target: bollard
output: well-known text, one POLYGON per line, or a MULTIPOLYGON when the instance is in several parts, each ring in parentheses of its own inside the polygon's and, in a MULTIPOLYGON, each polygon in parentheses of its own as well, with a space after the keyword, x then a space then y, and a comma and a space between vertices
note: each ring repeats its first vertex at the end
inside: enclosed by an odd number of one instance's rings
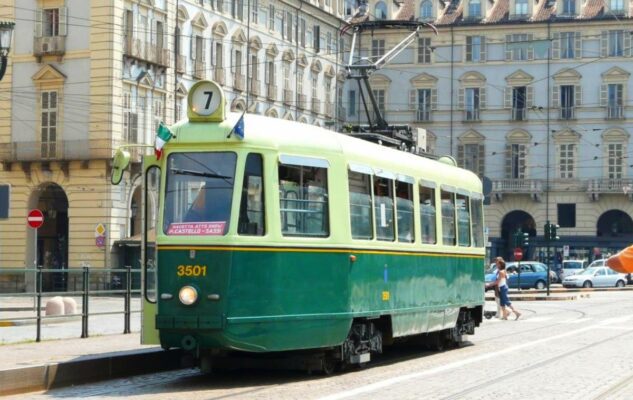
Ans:
POLYGON ((81 338, 88 338, 88 324, 89 302, 88 300, 89 296, 89 267, 85 266, 83 268, 83 282, 82 305, 82 329, 81 338))
POLYGON ((42 266, 37 266, 36 269, 36 300, 36 314, 37 318, 36 329, 36 342, 40 342, 41 338, 41 306, 42 284, 42 266))
POLYGON ((131 266, 126 266, 127 269, 126 274, 126 286, 125 301, 124 308, 125 306, 124 315, 125 320, 124 323, 124 334, 128 334, 131 333, 130 325, 131 311, 130 313, 131 303, 131 266))

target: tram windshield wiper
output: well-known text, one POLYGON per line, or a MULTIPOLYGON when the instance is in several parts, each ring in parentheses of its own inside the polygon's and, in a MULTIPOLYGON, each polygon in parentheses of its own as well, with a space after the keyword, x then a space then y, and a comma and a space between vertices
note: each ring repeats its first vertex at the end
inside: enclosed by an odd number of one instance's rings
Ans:
POLYGON ((218 174, 210 172, 205 172, 201 171, 191 170, 176 168, 171 168, 170 171, 171 173, 179 175, 186 175, 204 177, 209 178, 222 179, 226 180, 228 179, 232 179, 232 177, 218 174))

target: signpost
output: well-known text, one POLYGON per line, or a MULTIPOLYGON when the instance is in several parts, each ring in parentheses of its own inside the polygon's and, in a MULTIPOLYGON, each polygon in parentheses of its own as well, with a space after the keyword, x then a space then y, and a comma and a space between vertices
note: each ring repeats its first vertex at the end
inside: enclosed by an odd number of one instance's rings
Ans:
POLYGON ((514 250, 514 257, 517 262, 518 282, 518 289, 520 292, 521 288, 520 284, 521 282, 520 278, 521 276, 521 270, 520 261, 522 260, 523 256, 523 252, 522 248, 518 247, 517 246, 514 250))
POLYGON ((27 218, 27 222, 28 226, 34 229, 38 229, 39 228, 43 225, 44 219, 43 212, 38 209, 34 209, 29 211, 27 218))

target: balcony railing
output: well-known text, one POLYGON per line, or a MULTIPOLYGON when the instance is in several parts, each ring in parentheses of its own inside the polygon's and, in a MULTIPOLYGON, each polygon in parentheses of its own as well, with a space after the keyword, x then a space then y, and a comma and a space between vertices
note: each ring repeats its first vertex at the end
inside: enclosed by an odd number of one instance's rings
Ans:
POLYGON ((561 107, 559 116, 561 120, 571 120, 575 118, 575 108, 572 106, 569 106, 565 107, 561 107))
POLYGON ((587 192, 591 200, 598 200, 600 194, 616 194, 620 193, 628 196, 633 201, 633 179, 627 178, 601 178, 599 179, 592 179, 587 182, 587 192))
POLYGON ((479 121, 479 109, 472 109, 470 110, 465 110, 464 115, 465 122, 466 121, 479 121))
POLYGON ((424 108, 422 109, 417 109, 416 112, 416 121, 430 121, 430 118, 431 114, 429 109, 424 108))
POLYGON ((267 84, 267 93, 266 95, 269 100, 271 100, 275 101, 277 98, 277 86, 273 84, 267 84))
POLYGON ((234 89, 240 91, 244 91, 245 87, 245 76, 242 74, 235 74, 234 77, 234 89))
POLYGON ((256 96, 260 95, 260 91, 261 83, 259 80, 255 79, 251 79, 250 82, 250 90, 251 94, 256 96))
POLYGON ((224 85, 226 80, 225 71, 222 67, 220 67, 216 66, 214 70, 213 76, 215 82, 221 85, 224 85))
POLYGON ((185 73, 186 67, 186 59, 184 55, 180 55, 180 53, 177 57, 176 70, 178 73, 185 73))
POLYGON ((312 100, 312 109, 311 107, 312 113, 317 114, 320 112, 321 104, 319 99, 315 97, 313 97, 312 100))
POLYGON ((58 161, 67 160, 77 160, 110 159, 112 156, 112 150, 115 146, 111 140, 103 139, 105 140, 61 140, 50 142, 37 142, 33 141, 19 142, 15 141, 8 145, 0 146, 0 161, 5 162, 21 162, 54 160, 58 161))
POLYGON ((325 103, 325 115, 328 117, 332 118, 333 116, 333 104, 329 101, 325 103))
POLYGON ((525 108, 512 108, 512 120, 515 121, 523 121, 527 119, 527 109, 525 108))
POLYGON ((65 36, 53 36, 49 37, 34 37, 33 53, 36 57, 40 57, 48 55, 61 55, 65 54, 65 36))
POLYGON ((147 52, 147 56, 146 54, 147 61, 151 62, 158 65, 165 66, 169 66, 169 60, 170 54, 169 50, 158 46, 150 44, 146 46, 147 52))
POLYGON ((286 105, 292 105, 293 103, 293 93, 291 89, 283 89, 283 103, 286 105))
POLYGON ((131 37, 126 37, 124 43, 125 43, 124 50, 124 54, 127 56, 143 60, 147 59, 146 58, 144 48, 144 43, 139 39, 131 37))
POLYGON ((308 106, 307 101, 307 96, 303 94, 299 94, 298 104, 298 108, 302 109, 303 110, 307 110, 308 106))
POLYGON ((501 200, 504 194, 529 194, 534 200, 538 200, 543 192, 543 185, 542 180, 528 179, 520 179, 502 179, 493 181, 493 192, 497 200, 501 200))
POLYGON ((192 72, 192 76, 195 78, 200 79, 205 79, 206 77, 206 66, 204 62, 202 61, 195 60, 194 64, 194 68, 192 72))
POLYGON ((607 109, 607 118, 610 119, 622 119, 623 117, 623 106, 608 106, 607 109))

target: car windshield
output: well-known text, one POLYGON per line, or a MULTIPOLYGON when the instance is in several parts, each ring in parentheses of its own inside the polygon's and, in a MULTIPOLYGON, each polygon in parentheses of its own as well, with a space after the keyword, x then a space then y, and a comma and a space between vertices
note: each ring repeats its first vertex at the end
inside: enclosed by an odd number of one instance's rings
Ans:
POLYGON ((599 269, 600 271, 600 267, 591 267, 593 268, 588 268, 581 272, 576 275, 594 275, 599 269))

